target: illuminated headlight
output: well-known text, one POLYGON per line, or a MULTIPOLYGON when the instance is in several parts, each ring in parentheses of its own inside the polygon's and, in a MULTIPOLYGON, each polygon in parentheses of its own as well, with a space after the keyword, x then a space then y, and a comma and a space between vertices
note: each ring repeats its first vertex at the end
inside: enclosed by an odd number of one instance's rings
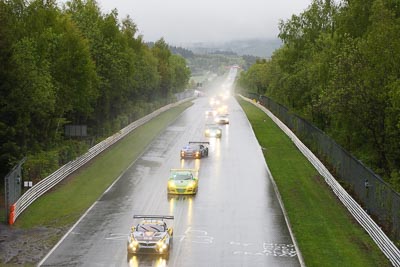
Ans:
POLYGON ((157 246, 160 248, 166 249, 167 248, 167 244, 165 244, 164 240, 161 240, 157 242, 157 246))
POLYGON ((221 134, 221 131, 219 130, 218 129, 217 134, 221 134))
POLYGON ((210 132, 208 129, 204 132, 207 134, 211 133, 210 132))
POLYGON ((137 245, 138 247, 138 243, 135 239, 133 242, 132 240, 129 244, 129 247, 132 249, 136 250, 137 245))
POLYGON ((181 156, 184 156, 185 154, 185 152, 183 151, 181 151, 181 156))
POLYGON ((176 185, 173 181, 169 181, 168 183, 168 187, 171 188, 175 188, 176 186, 176 185))
POLYGON ((195 186, 195 182, 191 181, 188 185, 188 187, 194 187, 195 186))
POLYGON ((201 155, 199 154, 201 153, 197 151, 195 154, 197 156, 201 155))
POLYGON ((161 252, 167 248, 167 244, 162 240, 158 242, 157 241, 157 246, 160 252, 161 252))

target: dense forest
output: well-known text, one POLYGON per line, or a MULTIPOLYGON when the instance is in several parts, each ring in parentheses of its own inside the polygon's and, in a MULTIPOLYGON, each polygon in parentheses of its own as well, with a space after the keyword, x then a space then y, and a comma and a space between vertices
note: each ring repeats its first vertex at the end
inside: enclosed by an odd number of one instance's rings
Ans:
POLYGON ((144 43, 143 37, 137 34, 138 28, 129 16, 119 21, 117 9, 107 14, 102 13, 95 0, 73 0, 60 7, 55 0, 0 0, 0 140, 0 176, 4 177, 13 165, 27 155, 28 159, 24 166, 24 172, 28 179, 40 179, 86 150, 89 146, 166 103, 174 100, 173 94, 185 90, 190 77, 190 71, 184 58, 171 52, 167 43, 162 38, 150 47, 144 43), (87 138, 65 138, 64 125, 87 125, 87 138))
POLYGON ((256 93, 263 94, 288 107, 294 112, 306 118, 328 134, 349 151, 400 191, 400 11, 400 2, 391 0, 345 0, 341 1, 325 0, 314 0, 308 8, 299 15, 294 15, 286 21, 281 21, 279 27, 279 36, 283 43, 282 47, 275 51, 271 59, 258 61, 240 76, 239 83, 242 87, 256 93))

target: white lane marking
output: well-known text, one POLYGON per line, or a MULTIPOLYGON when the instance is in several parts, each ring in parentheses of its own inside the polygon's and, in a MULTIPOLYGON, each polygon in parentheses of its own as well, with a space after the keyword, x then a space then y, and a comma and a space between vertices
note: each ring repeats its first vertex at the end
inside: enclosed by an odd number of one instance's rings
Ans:
POLYGON ((142 160, 146 161, 159 163, 163 163, 165 159, 163 157, 151 156, 144 156, 143 155, 142 160))
POLYGON ((259 256, 263 255, 267 256, 282 257, 293 257, 297 256, 297 253, 294 244, 273 243, 269 242, 265 242, 260 245, 262 246, 251 243, 243 243, 232 241, 228 243, 233 246, 242 246, 242 247, 250 249, 251 246, 260 247, 263 249, 259 252, 257 248, 253 249, 256 251, 241 250, 237 250, 232 253, 235 255, 242 255, 259 256))
POLYGON ((189 242, 201 244, 209 244, 213 243, 214 237, 208 235, 208 232, 203 230, 198 230, 194 229, 194 230, 190 227, 188 227, 185 231, 183 236, 179 235, 180 237, 180 242, 185 241, 183 240, 187 239, 190 241, 189 242))
POLYGON ((116 233, 118 234, 110 234, 110 237, 107 237, 104 239, 109 240, 123 240, 127 239, 127 235, 125 234, 120 234, 116 233))
MULTIPOLYGON (((66 238, 70 233, 72 233, 75 228, 83 219, 91 210, 97 203, 99 201, 95 201, 91 206, 79 219, 67 232, 59 241, 48 253, 39 263, 38 266, 41 266, 49 257, 58 247, 66 238)), ((111 187, 114 183, 110 186, 111 187)), ((74 233, 76 233, 75 231, 74 233)))
MULTIPOLYGON (((37 266, 41 266, 59 246, 66 238, 86 216, 94 207, 98 202, 98 200, 96 200, 86 211, 79 219, 67 232, 59 241, 47 254, 38 264, 37 266)), ((128 169, 136 163, 138 159, 142 157, 144 153, 143 151, 121 174, 120 175, 106 190, 98 199, 100 199, 118 182, 128 169)), ((145 151, 147 150, 146 148, 145 151)))

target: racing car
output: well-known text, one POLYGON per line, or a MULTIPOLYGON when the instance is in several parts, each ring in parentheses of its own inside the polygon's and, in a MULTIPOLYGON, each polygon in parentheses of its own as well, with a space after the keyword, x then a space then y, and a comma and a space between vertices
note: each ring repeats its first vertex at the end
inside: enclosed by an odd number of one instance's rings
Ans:
POLYGON ((229 121, 228 114, 219 114, 221 115, 217 115, 215 118, 215 122, 218 124, 229 124, 229 121))
POLYGON ((206 127, 204 134, 205 134, 205 137, 212 137, 221 138, 222 134, 222 131, 220 127, 217 126, 219 125, 213 124, 207 124, 206 127))
POLYGON ((182 148, 180 152, 181 159, 188 158, 192 158, 199 159, 203 157, 207 157, 208 155, 208 147, 204 144, 211 144, 208 142, 202 142, 194 141, 190 141, 187 145, 182 148))
POLYGON ((213 109, 209 109, 211 110, 206 110, 205 113, 206 117, 212 117, 216 115, 217 115, 217 110, 213 109))
POLYGON ((198 189, 198 170, 194 169, 171 169, 170 174, 168 181, 168 186, 167 188, 168 194, 196 194, 198 189))
POLYGON ((130 255, 143 254, 149 254, 168 255, 170 247, 172 244, 173 228, 168 226, 164 220, 173 220, 175 216, 151 215, 134 215, 133 218, 136 219, 143 219, 136 225, 132 226, 131 231, 128 237, 127 248, 128 258, 130 255))

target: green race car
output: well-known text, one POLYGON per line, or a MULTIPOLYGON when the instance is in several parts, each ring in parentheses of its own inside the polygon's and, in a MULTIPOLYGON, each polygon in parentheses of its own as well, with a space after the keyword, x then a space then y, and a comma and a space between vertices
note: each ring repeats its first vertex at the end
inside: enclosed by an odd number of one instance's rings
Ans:
POLYGON ((205 137, 210 137, 221 138, 222 134, 222 130, 218 125, 214 124, 207 124, 205 130, 204 135, 205 133, 205 137))
POLYGON ((168 187, 167 185, 168 194, 190 194, 192 195, 197 193, 198 187, 198 170, 194 169, 171 169, 170 174, 168 181, 168 187))

